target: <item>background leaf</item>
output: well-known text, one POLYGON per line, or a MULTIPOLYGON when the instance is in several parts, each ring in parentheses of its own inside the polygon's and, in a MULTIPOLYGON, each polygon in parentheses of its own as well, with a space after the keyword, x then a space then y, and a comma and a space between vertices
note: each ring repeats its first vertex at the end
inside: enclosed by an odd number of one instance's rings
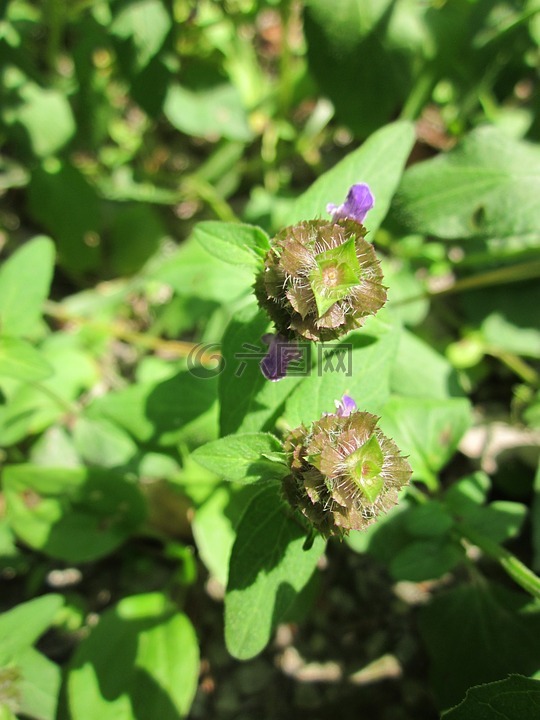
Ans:
POLYGON ((170 123, 180 131, 197 136, 223 137, 232 140, 249 141, 252 136, 240 96, 234 87, 225 83, 215 83, 191 89, 174 83, 169 86, 164 106, 164 112, 170 123))
POLYGON ((456 149, 410 168, 406 172, 395 199, 394 209, 409 229, 415 232, 432 234, 442 238, 470 238, 476 236, 506 237, 534 235, 540 222, 540 209, 536 200, 540 191, 540 149, 528 143, 512 140, 494 127, 480 127, 466 136, 456 149))
POLYGON ((413 54, 417 63, 427 44, 426 31, 420 23, 418 4, 399 0, 336 0, 331 5, 323 0, 308 0, 304 19, 310 69, 324 92, 334 103, 338 117, 361 137, 365 137, 395 116, 396 110, 404 101, 411 86, 413 54), (379 83, 384 76, 384 84, 379 83))
POLYGON ((27 133, 33 151, 37 157, 45 157, 52 155, 63 147, 71 138, 74 134, 76 129, 75 122, 69 102, 63 93, 56 89, 40 87, 32 82, 26 82, 20 89, 22 103, 15 115, 16 119, 27 133))
POLYGON ((187 715, 196 690, 199 667, 199 655, 196 634, 188 618, 174 609, 165 596, 159 593, 148 593, 124 598, 113 608, 104 613, 99 624, 79 646, 72 661, 67 680, 68 703, 72 720, 85 720, 91 714, 104 720, 122 717, 136 717, 141 720, 150 720, 158 716, 164 720, 176 720, 187 715))
POLYGON ((84 562, 106 555, 114 550, 139 527, 145 516, 145 505, 137 487, 126 479, 109 471, 94 469, 42 468, 30 465, 15 465, 4 469, 3 482, 7 505, 7 516, 11 526, 19 538, 31 547, 54 557, 71 562, 84 562))
POLYGON ((447 708, 460 701, 471 684, 478 684, 504 678, 509 672, 518 672, 528 675, 538 671, 538 650, 536 640, 540 627, 540 614, 530 606, 527 596, 514 593, 494 585, 483 582, 474 586, 456 588, 438 596, 427 606, 422 609, 420 615, 420 629, 430 657, 432 682, 441 708, 447 708), (439 651, 441 647, 445 648, 444 654, 439 651))
POLYGON ((225 303, 230 303, 249 293, 253 284, 253 273, 251 269, 240 265, 228 266, 205 250, 191 237, 182 244, 153 274, 154 279, 169 284, 179 295, 217 301, 225 303))
POLYGON ((116 16, 110 28, 112 34, 124 39, 131 39, 136 49, 136 65, 138 69, 145 67, 160 48, 171 27, 171 20, 161 0, 136 0, 136 2, 129 2, 122 7, 116 16))
POLYGON ((498 720, 502 717, 512 720, 536 720, 540 711, 540 681, 512 674, 507 679, 479 686, 469 688, 464 700, 456 707, 442 714, 443 720, 498 720))
POLYGON ((15 252, 0 268, 0 333, 18 337, 34 333, 43 311, 43 303, 48 297, 54 266, 54 246, 51 239, 39 236, 28 242, 15 252))
POLYGON ((63 604, 63 598, 56 594, 47 594, 20 604, 6 612, 0 613, 0 665, 6 665, 14 660, 29 647, 33 645, 52 623, 54 617, 63 604))
POLYGON ((5 376, 24 381, 38 381, 48 377, 53 374, 53 369, 41 354, 29 343, 18 338, 2 336, 0 336, 0 376, 5 376))
POLYGON ((19 687, 20 694, 19 711, 22 715, 31 717, 37 720, 55 720, 62 675, 60 667, 42 654, 33 648, 28 648, 18 658, 17 666, 21 676, 19 687))
POLYGON ((421 480, 431 485, 438 472, 448 461, 454 453, 459 441, 471 422, 469 402, 465 399, 455 398, 442 401, 432 399, 410 398, 393 396, 384 408, 380 423, 384 432, 395 441, 403 454, 407 456, 413 470, 413 479, 421 480))

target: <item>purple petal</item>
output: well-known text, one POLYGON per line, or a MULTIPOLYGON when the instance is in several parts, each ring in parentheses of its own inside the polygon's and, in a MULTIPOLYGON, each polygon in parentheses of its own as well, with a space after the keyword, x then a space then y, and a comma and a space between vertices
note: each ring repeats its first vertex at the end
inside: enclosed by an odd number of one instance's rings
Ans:
POLYGON ((334 221, 348 218, 359 222, 363 221, 367 213, 374 205, 374 198, 368 185, 364 183, 360 183, 352 186, 349 191, 345 202, 339 206, 331 203, 327 205, 327 212, 331 214, 334 221))
POLYGON ((302 355, 295 342, 289 342, 286 337, 280 334, 267 333, 261 338, 263 342, 269 346, 267 354, 260 364, 261 370, 265 378, 271 381, 277 381, 282 379, 286 376, 288 364, 294 360, 301 359, 302 355))
POLYGON ((339 417, 347 417, 357 410, 357 406, 354 400, 349 395, 344 394, 340 401, 335 401, 336 406, 337 410, 335 414, 339 417))

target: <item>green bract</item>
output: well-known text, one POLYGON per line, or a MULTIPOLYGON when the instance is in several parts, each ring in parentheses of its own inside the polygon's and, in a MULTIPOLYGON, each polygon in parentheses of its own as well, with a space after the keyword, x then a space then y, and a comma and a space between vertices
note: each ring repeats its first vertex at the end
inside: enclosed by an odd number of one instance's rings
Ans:
POLYGON ((316 341, 335 339, 364 323, 366 317, 376 313, 386 301, 386 289, 382 284, 382 272, 373 248, 364 238, 366 230, 362 224, 350 219, 342 219, 335 222, 313 220, 302 222, 284 229, 274 238, 272 246, 266 256, 264 271, 258 276, 255 289, 259 304, 266 309, 276 326, 277 332, 287 336, 297 336, 316 341))
POLYGON ((394 442, 383 434, 377 426, 378 417, 366 412, 354 412, 344 418, 334 414, 325 415, 308 429, 303 424, 292 431, 285 440, 284 448, 289 457, 291 472, 283 481, 283 488, 286 499, 308 519, 320 533, 327 537, 334 535, 343 536, 351 530, 363 530, 397 502, 399 489, 410 481, 411 467, 394 442))

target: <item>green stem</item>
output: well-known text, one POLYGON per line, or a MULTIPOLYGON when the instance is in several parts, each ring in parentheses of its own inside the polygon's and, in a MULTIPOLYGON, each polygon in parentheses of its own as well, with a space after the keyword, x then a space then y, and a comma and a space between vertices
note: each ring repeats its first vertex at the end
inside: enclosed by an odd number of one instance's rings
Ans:
POLYGON ((191 192, 198 196, 209 205, 219 219, 226 222, 239 222, 239 219, 231 207, 226 201, 216 190, 212 185, 196 175, 192 175, 185 182, 183 190, 189 194, 191 192))
POLYGON ((291 0, 286 0, 280 4, 282 32, 281 36, 282 38, 280 57, 279 99, 282 116, 286 117, 289 108, 291 104, 293 89, 293 80, 292 64, 293 58, 290 43, 290 27, 292 15, 291 0))
POLYGON ((540 578, 514 555, 494 541, 463 523, 458 523, 457 528, 463 538, 467 540, 479 548, 487 555, 496 560, 511 578, 526 591, 536 598, 540 599, 540 578))
POLYGON ((516 354, 496 349, 489 346, 484 349, 486 353, 496 358, 506 365, 507 367, 527 384, 531 385, 536 387, 540 382, 540 376, 532 367, 516 354))
POLYGON ((148 334, 130 330, 118 324, 108 323, 93 320, 83 316, 67 312, 59 305, 48 300, 44 306, 45 313, 63 323, 74 323, 100 331, 110 336, 139 347, 152 351, 165 353, 181 358, 190 357, 199 347, 201 351, 197 353, 197 360, 201 365, 214 363, 218 352, 206 352, 200 344, 186 341, 168 340, 153 336, 148 334))
POLYGON ((443 290, 434 292, 426 291, 417 295, 399 300, 394 303, 395 306, 402 305, 426 299, 432 299, 445 296, 476 289, 514 282, 532 279, 540 277, 540 261, 532 261, 511 266, 500 268, 457 280, 453 285, 443 290))
POLYGON ((419 116, 429 100, 437 79, 437 75, 433 67, 427 66, 418 77, 400 113, 400 118, 407 120, 416 120, 419 116))
POLYGON ((45 8, 45 20, 48 30, 46 52, 47 64, 52 74, 56 74, 57 70, 57 62, 60 51, 64 22, 64 4, 63 0, 47 0, 45 8))

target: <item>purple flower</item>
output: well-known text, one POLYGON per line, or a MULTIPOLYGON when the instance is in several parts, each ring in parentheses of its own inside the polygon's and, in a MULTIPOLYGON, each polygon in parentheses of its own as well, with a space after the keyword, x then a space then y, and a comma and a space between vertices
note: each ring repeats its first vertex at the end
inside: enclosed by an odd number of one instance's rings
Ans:
POLYGON ((334 401, 337 409, 335 414, 339 417, 348 417, 357 410, 357 406, 353 398, 345 394, 344 394, 340 401, 334 401))
POLYGON ((269 346, 267 354, 260 364, 261 370, 265 378, 271 381, 277 381, 282 379, 286 376, 288 364, 294 360, 301 359, 302 355, 295 342, 289 342, 285 336, 280 334, 267 333, 261 338, 263 342, 269 346))
POLYGON ((331 203, 327 205, 327 212, 332 215, 332 218, 335 222, 341 219, 351 219, 356 221, 362 223, 367 213, 374 205, 374 198, 368 185, 364 183, 360 183, 352 186, 349 191, 345 202, 339 206, 331 203))

